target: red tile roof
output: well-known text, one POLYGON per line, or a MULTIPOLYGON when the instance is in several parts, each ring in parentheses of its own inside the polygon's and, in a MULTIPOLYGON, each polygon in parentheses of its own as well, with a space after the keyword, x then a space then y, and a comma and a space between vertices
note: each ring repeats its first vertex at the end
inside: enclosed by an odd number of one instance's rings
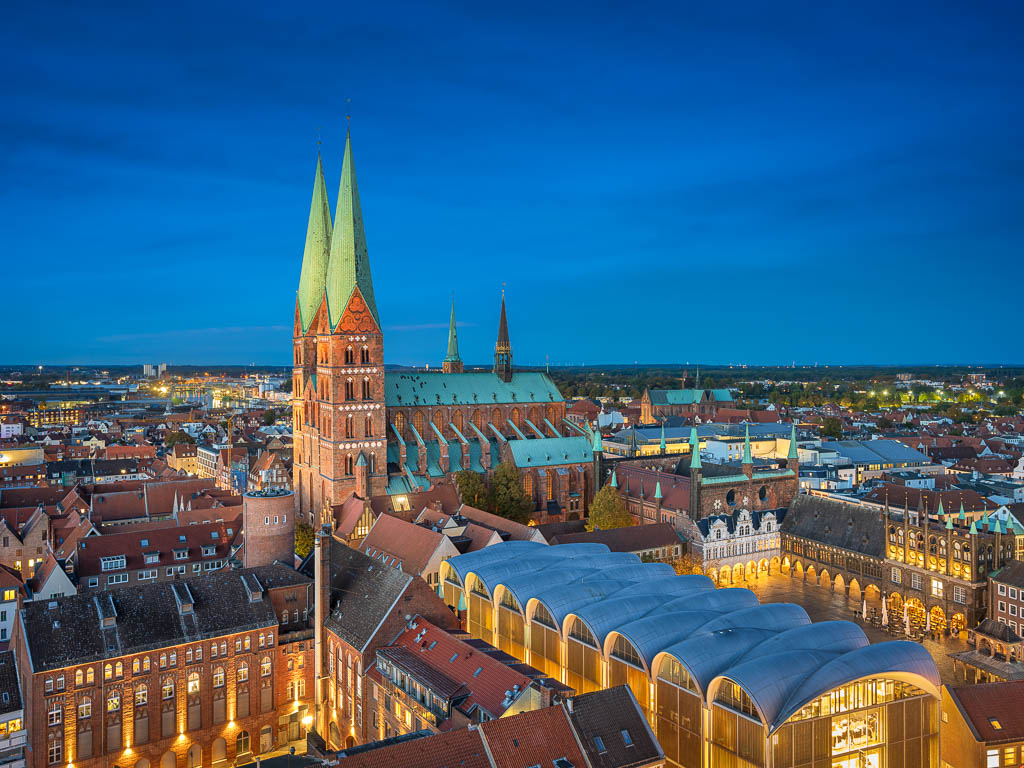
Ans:
POLYGON ((126 570, 131 571, 146 568, 153 568, 226 558, 239 532, 238 528, 222 523, 207 524, 87 537, 79 542, 77 571, 80 577, 95 576, 101 573, 101 557, 126 555, 126 570), (160 553, 156 563, 145 563, 144 553, 160 553), (214 545, 214 555, 203 557, 201 548, 205 545, 214 545), (174 559, 174 550, 188 550, 187 558, 178 560, 174 559))
MULTIPOLYGON (((346 768, 493 768, 488 756, 478 729, 458 729, 424 738, 418 738, 398 744, 381 747, 343 758, 338 764, 346 768)), ((525 768, 526 764, 516 768, 525 768)))
POLYGON ((560 758, 567 758, 575 767, 588 765, 581 751, 568 717, 562 706, 554 706, 485 723, 480 726, 488 745, 495 768, 522 768, 539 764, 547 767, 560 758))
POLYGON ((446 538, 443 534, 387 514, 381 514, 360 546, 361 551, 368 556, 375 559, 385 556, 397 561, 387 563, 395 568, 400 562, 402 570, 410 574, 421 575, 434 554, 442 545, 446 538))
POLYGON ((981 741, 986 742, 999 742, 1024 739, 1024 681, 1012 681, 947 688, 950 696, 981 741), (997 731, 992 722, 994 718, 1001 727, 997 731))

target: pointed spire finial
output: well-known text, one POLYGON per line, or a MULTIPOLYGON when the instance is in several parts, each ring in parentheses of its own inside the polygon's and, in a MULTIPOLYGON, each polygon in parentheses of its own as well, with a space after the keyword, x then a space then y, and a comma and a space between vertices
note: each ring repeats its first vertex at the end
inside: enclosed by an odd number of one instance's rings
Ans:
POLYGON ((336 327, 357 289, 376 324, 380 328, 380 321, 376 305, 362 215, 350 136, 347 131, 333 234, 330 241, 330 254, 327 268, 326 285, 330 324, 332 329, 336 327))
POLYGON ((449 363, 460 362, 459 352, 458 347, 457 330, 454 305, 454 292, 452 293, 447 353, 444 362, 449 363))
POLYGON ((690 469, 701 469, 702 466, 700 458, 699 439, 696 426, 695 425, 691 427, 691 435, 690 439, 691 449, 691 458, 690 469))
POLYGON ((318 152, 314 181, 314 185, 297 295, 297 301, 301 330, 306 333, 323 298, 328 267, 330 244, 332 236, 332 223, 321 158, 318 152))
POLYGON ((743 459, 742 464, 752 464, 752 456, 749 431, 749 423, 745 427, 744 450, 743 459))

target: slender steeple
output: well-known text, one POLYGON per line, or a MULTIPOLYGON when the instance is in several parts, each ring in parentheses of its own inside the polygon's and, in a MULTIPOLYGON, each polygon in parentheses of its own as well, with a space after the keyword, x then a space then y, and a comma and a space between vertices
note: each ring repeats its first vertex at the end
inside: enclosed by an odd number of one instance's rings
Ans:
POLYGON ((380 322, 375 301, 350 137, 347 133, 339 193, 333 231, 330 241, 330 254, 327 267, 326 286, 328 305, 330 311, 329 322, 333 330, 345 312, 357 289, 379 329, 380 322))
POLYGON ((459 356, 455 314, 454 309, 454 295, 452 298, 448 339, 447 352, 443 362, 442 369, 444 373, 463 373, 463 365, 459 356))
POLYGON ((748 465, 752 464, 752 456, 749 431, 749 425, 745 426, 744 450, 742 462, 744 465, 748 465))
POLYGON ((507 322, 504 291, 503 289, 498 334, 495 347, 494 364, 494 373, 500 377, 506 383, 511 381, 512 375, 512 348, 510 343, 507 322))
POLYGON ((795 461, 798 457, 795 421, 791 428, 791 433, 789 449, 787 459, 795 461))
POLYGON ((314 185, 297 296, 297 303, 302 333, 307 331, 322 300, 326 282, 332 227, 329 205, 321 159, 318 153, 315 175, 314 185))
POLYGON ((667 451, 664 420, 662 420, 661 427, 661 433, 660 437, 659 450, 660 454, 665 454, 667 451))
POLYGON ((701 469, 702 467, 700 456, 699 439, 696 426, 692 426, 691 431, 690 443, 691 447, 691 461, 690 465, 691 469, 701 469))

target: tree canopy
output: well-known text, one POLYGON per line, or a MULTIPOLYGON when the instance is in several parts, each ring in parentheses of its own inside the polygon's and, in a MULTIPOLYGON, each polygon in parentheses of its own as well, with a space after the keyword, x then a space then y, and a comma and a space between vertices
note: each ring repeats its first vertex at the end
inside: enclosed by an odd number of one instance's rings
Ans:
POLYGON ((590 507, 590 513, 587 523, 587 530, 592 531, 596 529, 605 530, 624 527, 632 525, 632 519, 618 491, 609 485, 605 485, 595 496, 590 507))

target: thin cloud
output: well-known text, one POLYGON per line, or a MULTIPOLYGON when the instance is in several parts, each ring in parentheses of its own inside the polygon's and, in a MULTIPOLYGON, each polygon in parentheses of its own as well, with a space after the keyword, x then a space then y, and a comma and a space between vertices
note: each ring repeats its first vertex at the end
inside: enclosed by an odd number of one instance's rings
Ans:
POLYGON ((281 325, 272 325, 268 326, 233 326, 170 330, 130 334, 119 334, 96 338, 98 342, 110 343, 132 341, 143 341, 158 340, 204 336, 211 334, 228 334, 262 332, 279 332, 291 330, 291 326, 281 325))
MULTIPOLYGON (((412 332, 426 330, 432 330, 448 328, 450 323, 423 323, 425 324, 398 325, 386 326, 384 330, 399 332, 412 332)), ((470 327, 475 327, 477 323, 457 321, 456 324, 457 328, 470 327)))

